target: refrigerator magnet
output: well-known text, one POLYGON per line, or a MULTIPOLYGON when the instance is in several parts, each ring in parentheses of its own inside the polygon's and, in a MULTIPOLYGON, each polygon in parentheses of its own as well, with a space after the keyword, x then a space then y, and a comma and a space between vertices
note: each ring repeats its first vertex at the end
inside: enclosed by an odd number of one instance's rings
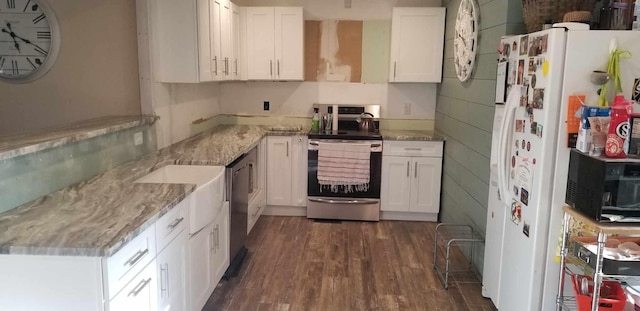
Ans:
POLYGON ((521 221, 521 205, 518 201, 514 200, 512 200, 511 209, 511 220, 514 224, 519 225, 521 221))
POLYGON ((640 101, 640 78, 636 78, 633 86, 632 97, 632 99, 636 101, 640 101))
POLYGON ((517 185, 524 189, 532 189, 534 171, 534 167, 532 163, 528 158, 521 157, 518 159, 517 170, 516 174, 518 178, 517 179, 517 185))
POLYGON ((533 58, 529 58, 528 74, 531 75, 533 75, 534 74, 536 70, 535 59, 533 58))
POLYGON ((521 85, 523 84, 524 68, 524 59, 520 59, 518 62, 518 71, 517 80, 516 84, 521 85))
POLYGON ((545 90, 543 89, 535 89, 533 90, 533 94, 532 107, 535 109, 543 109, 543 105, 544 95, 545 90))
POLYGON ((520 201, 526 206, 528 206, 528 202, 529 194, 527 190, 523 188, 521 188, 520 193, 520 201))
POLYGON ((537 130, 537 122, 533 122, 531 123, 530 132, 532 134, 536 134, 537 130))
POLYGON ((527 237, 529 237, 530 231, 530 225, 525 221, 523 225, 523 234, 527 237))
POLYGON ((527 151, 530 151, 531 149, 531 143, 529 142, 527 142, 527 146, 526 147, 527 151))
POLYGON ((543 125, 541 124, 537 124, 536 129, 536 136, 539 136, 537 137, 542 138, 543 132, 543 125))
POLYGON ((516 198, 519 194, 519 190, 517 186, 513 186, 514 197, 515 196, 516 198))
POLYGON ((528 51, 528 36, 525 35, 520 38, 520 55, 527 55, 528 51))
POLYGON ((548 60, 544 60, 542 64, 542 73, 545 78, 548 74, 550 68, 550 64, 548 60))
POLYGON ((525 120, 516 120, 515 127, 515 131, 519 133, 524 133, 525 124, 525 120))

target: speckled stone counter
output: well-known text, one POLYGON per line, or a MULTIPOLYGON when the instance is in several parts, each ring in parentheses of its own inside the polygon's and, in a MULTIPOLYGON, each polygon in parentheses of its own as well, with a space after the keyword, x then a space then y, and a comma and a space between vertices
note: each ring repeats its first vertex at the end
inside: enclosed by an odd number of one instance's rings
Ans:
POLYGON ((380 130, 383 140, 392 140, 415 141, 445 141, 444 137, 432 131, 405 130, 380 130))
POLYGON ((60 190, 23 205, 0 215, 0 254, 62 255, 71 256, 110 256, 148 227, 194 190, 195 185, 161 184, 135 184, 135 180, 158 168, 170 164, 225 166, 258 144, 264 135, 304 135, 309 130, 296 127, 272 127, 244 125, 223 125, 124 164, 78 184, 60 190))
POLYGON ((106 117, 79 122, 71 125, 40 130, 35 132, 14 134, 10 135, 0 136, 0 160, 4 160, 48 149, 110 133, 119 131, 146 124, 154 123, 156 117, 150 116, 126 116, 124 117, 106 117))

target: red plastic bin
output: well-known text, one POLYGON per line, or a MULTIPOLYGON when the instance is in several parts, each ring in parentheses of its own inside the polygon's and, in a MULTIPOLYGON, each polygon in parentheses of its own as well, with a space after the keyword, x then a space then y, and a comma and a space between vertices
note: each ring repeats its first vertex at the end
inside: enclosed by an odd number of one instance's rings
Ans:
MULTIPOLYGON (((607 297, 601 297, 599 300, 599 306, 598 310, 603 311, 623 311, 626 304, 626 298, 625 291, 619 283, 612 281, 602 281, 601 294, 606 285, 608 285, 610 289, 607 297)), ((580 284, 578 284, 578 275, 572 274, 571 276, 573 287, 575 293, 578 309, 580 311, 591 311, 592 297, 589 295, 580 295, 579 292, 580 284)), ((593 280, 591 276, 581 275, 589 280, 589 292, 593 293, 593 280)))

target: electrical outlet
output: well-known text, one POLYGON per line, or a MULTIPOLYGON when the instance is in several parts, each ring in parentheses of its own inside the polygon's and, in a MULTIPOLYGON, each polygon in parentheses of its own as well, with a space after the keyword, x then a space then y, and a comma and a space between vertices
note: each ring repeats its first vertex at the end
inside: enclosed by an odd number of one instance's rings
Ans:
POLYGON ((263 103, 263 107, 264 111, 269 111, 270 108, 269 107, 270 104, 269 101, 264 101, 263 103))
POLYGON ((410 115, 411 113, 411 103, 405 103, 404 106, 404 115, 410 115))
POLYGON ((143 142, 143 136, 142 132, 136 132, 134 135, 134 145, 137 146, 142 144, 143 142))

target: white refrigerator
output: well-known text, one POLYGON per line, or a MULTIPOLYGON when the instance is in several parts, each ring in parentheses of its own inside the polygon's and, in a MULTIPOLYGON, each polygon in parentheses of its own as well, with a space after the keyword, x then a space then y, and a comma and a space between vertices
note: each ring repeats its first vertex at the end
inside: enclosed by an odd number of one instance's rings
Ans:
MULTIPOLYGON (((554 28, 549 30, 523 35, 503 38, 499 50, 496 98, 497 102, 490 163, 491 171, 485 242, 485 251, 483 273, 483 295, 491 299, 499 310, 512 311, 527 311, 554 310, 559 276, 559 264, 555 257, 560 234, 569 158, 569 137, 567 127, 575 126, 575 104, 581 100, 594 106, 598 98, 597 90, 601 87, 589 81, 593 70, 606 70, 612 38, 620 49, 630 51, 634 56, 620 61, 624 98, 638 97, 640 72, 640 32, 626 31, 594 31, 554 28)), ((608 86, 610 94, 614 88, 612 84, 608 86)))

